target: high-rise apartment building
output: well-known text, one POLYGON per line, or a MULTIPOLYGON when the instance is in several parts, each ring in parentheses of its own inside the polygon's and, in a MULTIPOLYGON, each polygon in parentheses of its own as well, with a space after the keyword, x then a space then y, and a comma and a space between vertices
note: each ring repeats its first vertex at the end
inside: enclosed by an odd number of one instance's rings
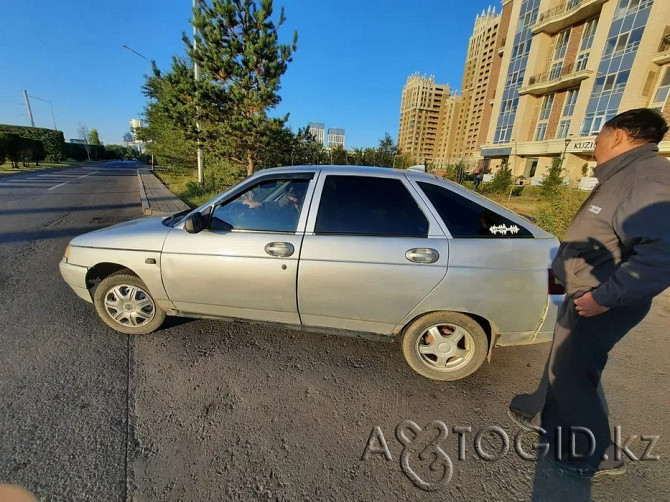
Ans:
POLYGON ((318 143, 324 145, 325 133, 325 123, 310 122, 308 125, 308 130, 315 138, 318 143))
POLYGON ((442 155, 446 152, 445 144, 453 143, 448 136, 451 130, 451 124, 458 115, 460 103, 460 96, 452 96, 449 85, 436 84, 433 76, 429 77, 413 74, 408 78, 403 90, 401 102, 398 147, 400 151, 411 156, 415 162, 422 162, 443 163, 442 155))
MULTIPOLYGON (((490 171, 507 164, 516 176, 534 177, 544 175, 555 159, 563 159, 568 178, 577 179, 594 165, 592 158, 595 137, 605 122, 620 112, 633 108, 648 107, 657 109, 670 119, 670 9, 667 0, 503 0, 503 11, 499 28, 499 56, 494 65, 499 73, 487 136, 482 147, 482 167, 490 171)), ((661 154, 670 155, 670 140, 661 143, 661 154)))
POLYGON ((490 118, 490 99, 488 95, 490 82, 497 82, 498 73, 494 69, 494 64, 497 57, 498 35, 501 17, 492 6, 476 18, 472 36, 469 41, 462 82, 460 114, 454 128, 454 146, 446 153, 453 161, 463 161, 469 169, 475 166, 480 158, 480 143, 484 142, 486 137, 480 138, 481 131, 487 131, 490 118))
POLYGON ((341 128, 328 128, 327 143, 328 148, 334 148, 340 146, 343 148, 345 147, 345 130, 341 128))
POLYGON ((463 120, 462 114, 463 106, 463 96, 459 94, 450 94, 445 100, 441 110, 438 133, 436 143, 436 152, 432 161, 433 167, 440 169, 460 161, 461 157, 456 156, 458 138, 457 134, 460 130, 459 122, 463 120))

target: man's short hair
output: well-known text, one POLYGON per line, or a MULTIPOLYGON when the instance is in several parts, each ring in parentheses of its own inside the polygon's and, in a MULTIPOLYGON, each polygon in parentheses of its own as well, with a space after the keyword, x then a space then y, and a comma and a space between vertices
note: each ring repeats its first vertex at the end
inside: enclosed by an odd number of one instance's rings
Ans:
POLYGON ((664 118, 657 111, 646 108, 639 108, 626 111, 616 116, 604 124, 603 128, 618 129, 625 131, 631 139, 636 142, 647 142, 660 143, 667 132, 669 128, 664 118))

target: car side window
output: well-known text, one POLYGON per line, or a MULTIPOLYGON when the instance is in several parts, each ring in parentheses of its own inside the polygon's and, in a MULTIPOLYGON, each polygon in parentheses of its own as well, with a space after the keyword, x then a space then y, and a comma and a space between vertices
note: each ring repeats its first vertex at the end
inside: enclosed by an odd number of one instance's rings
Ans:
POLYGON ((214 209, 210 223, 209 230, 243 230, 285 232, 295 232, 310 180, 296 179, 272 180, 260 182, 230 201, 218 206, 214 209))
POLYGON ((532 233, 524 227, 481 205, 446 188, 431 183, 417 182, 420 188, 431 202, 454 238, 504 238, 533 237, 532 233))
POLYGON ((315 234, 338 234, 357 235, 427 237, 429 226, 428 220, 402 182, 398 179, 358 176, 330 175, 325 178, 315 226, 315 234))

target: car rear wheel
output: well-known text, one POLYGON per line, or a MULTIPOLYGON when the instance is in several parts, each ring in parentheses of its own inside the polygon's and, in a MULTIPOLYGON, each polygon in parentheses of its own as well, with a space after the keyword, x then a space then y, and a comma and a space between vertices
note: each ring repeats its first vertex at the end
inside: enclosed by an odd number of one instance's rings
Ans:
POLYGON ((463 314, 450 312, 436 312, 425 315, 413 322, 406 330, 402 338, 402 350, 407 363, 418 373, 430 379, 446 381, 456 380, 464 378, 475 372, 481 365, 486 357, 488 349, 488 339, 482 327, 473 319, 463 314))
POLYGON ((145 334, 153 332, 161 326, 165 318, 165 313, 156 303, 145 284, 137 277, 126 270, 118 272, 109 276, 100 282, 94 292, 94 305, 99 316, 109 327, 126 334, 145 334))

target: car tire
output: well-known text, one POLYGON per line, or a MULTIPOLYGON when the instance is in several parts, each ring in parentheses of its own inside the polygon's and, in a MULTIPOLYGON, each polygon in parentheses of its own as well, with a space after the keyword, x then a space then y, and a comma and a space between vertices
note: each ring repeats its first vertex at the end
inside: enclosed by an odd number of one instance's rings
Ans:
POLYGON ((97 286, 93 295, 94 305, 99 316, 107 325, 119 332, 132 335, 148 334, 159 328, 165 319, 166 314, 157 304, 147 287, 139 278, 128 270, 121 270, 102 280, 97 286))
POLYGON ((486 358, 488 350, 488 338, 481 326, 472 318, 463 314, 452 312, 433 312, 417 319, 406 328, 401 341, 403 355, 410 367, 423 376, 433 380, 450 381, 461 379, 470 375, 478 369, 486 358))

